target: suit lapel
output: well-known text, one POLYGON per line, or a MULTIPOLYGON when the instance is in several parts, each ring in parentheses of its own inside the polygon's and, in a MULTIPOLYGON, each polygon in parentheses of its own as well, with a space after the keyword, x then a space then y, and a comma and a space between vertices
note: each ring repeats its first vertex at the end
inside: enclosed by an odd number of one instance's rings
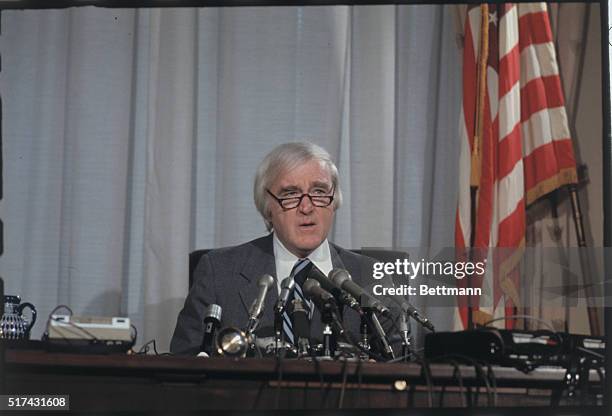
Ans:
POLYGON ((332 264, 334 269, 339 268, 344 269, 346 268, 335 245, 334 245, 330 243, 329 245, 332 264))
POLYGON ((277 289, 276 276, 276 266, 273 252, 272 233, 268 236, 254 241, 246 260, 239 274, 242 279, 240 287, 238 288, 241 300, 247 314, 252 303, 258 294, 257 280, 264 274, 269 274, 276 280, 270 289, 270 293, 266 297, 264 307, 264 316, 268 316, 272 310, 275 302, 277 289))

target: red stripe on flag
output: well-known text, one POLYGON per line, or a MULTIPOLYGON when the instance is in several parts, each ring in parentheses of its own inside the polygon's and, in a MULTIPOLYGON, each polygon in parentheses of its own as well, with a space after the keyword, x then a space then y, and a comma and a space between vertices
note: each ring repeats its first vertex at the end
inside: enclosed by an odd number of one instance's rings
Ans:
POLYGON ((524 158, 524 171, 525 189, 528 190, 534 187, 539 183, 548 179, 554 176, 562 169, 575 168, 575 160, 573 154, 573 147, 570 138, 562 138, 540 146, 535 149, 530 155, 524 158))
POLYGON ((525 122, 535 113, 544 109, 560 107, 564 105, 564 100, 561 88, 560 79, 557 74, 552 76, 542 77, 534 79, 527 83, 521 90, 521 122, 525 122))
POLYGON ((525 203, 524 199, 521 199, 513 212, 502 220, 499 224, 498 247, 516 247, 523 241, 525 233, 525 203))
POLYGON ((547 43, 552 41, 552 34, 547 12, 543 11, 544 12, 529 13, 524 15, 519 18, 519 48, 521 52, 527 47, 531 45, 547 43))
POLYGON ((499 144, 498 150, 499 154, 498 173, 498 177, 502 178, 509 174, 513 170, 516 165, 522 158, 522 144, 520 124, 516 124, 514 128, 499 144))
POLYGON ((499 66, 499 71, 500 75, 499 80, 499 96, 502 97, 506 95, 512 88, 516 84, 520 81, 520 55, 518 47, 513 47, 501 60, 499 66))

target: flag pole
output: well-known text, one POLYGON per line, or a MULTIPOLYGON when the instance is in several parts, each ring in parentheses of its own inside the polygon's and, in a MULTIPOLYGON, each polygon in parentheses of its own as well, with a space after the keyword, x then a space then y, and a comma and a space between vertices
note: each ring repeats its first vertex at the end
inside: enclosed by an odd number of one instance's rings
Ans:
MULTIPOLYGON (((481 16, 480 37, 478 57, 477 78, 477 99, 475 117, 475 134, 473 138, 473 145, 471 151, 470 194, 470 218, 471 222, 470 239, 470 257, 474 256, 474 250, 476 230, 478 203, 477 205, 478 190, 480 183, 480 178, 482 158, 482 139, 484 126, 483 123, 485 107, 486 69, 488 57, 489 24, 488 19, 488 4, 480 4, 481 16)), ((472 330, 474 326, 473 317, 473 306, 470 299, 468 303, 467 317, 468 329, 472 330)), ((471 287, 472 279, 468 279, 468 287, 471 287)))
MULTIPOLYGON (((588 251, 579 249, 579 254, 580 261, 587 304, 587 311, 591 333, 593 336, 601 336, 601 327, 597 308, 591 305, 591 301, 596 296, 594 283, 591 274, 592 272, 591 263, 587 257, 588 251)), ((569 184, 568 186, 577 241, 579 248, 586 248, 587 247, 585 235, 585 231, 582 212, 579 201, 577 184, 569 184)))

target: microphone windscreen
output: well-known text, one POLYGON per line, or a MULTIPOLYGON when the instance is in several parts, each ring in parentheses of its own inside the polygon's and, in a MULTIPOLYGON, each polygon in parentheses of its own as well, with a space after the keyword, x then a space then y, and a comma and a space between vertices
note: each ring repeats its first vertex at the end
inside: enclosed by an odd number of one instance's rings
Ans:
POLYGON ((295 283, 294 277, 290 276, 282 280, 281 285, 281 290, 283 289, 287 289, 291 290, 293 287, 295 283))
POLYGON ((343 269, 333 269, 329 274, 329 278, 337 285, 341 287, 344 283, 346 281, 352 281, 352 277, 351 277, 349 272, 343 269))
POLYGON ((301 301, 296 299, 293 303, 292 311, 291 315, 294 334, 299 338, 309 338, 310 334, 310 322, 307 311, 304 308, 301 301))
POLYGON ((264 286, 268 288, 274 283, 274 279, 271 275, 267 274, 263 274, 265 275, 260 276, 257 282, 257 285, 261 287, 264 286))
POLYGON ((222 313, 222 307, 216 304, 211 304, 209 305, 208 305, 205 311, 204 317, 205 319, 209 318, 213 318, 219 321, 221 321, 222 313))
POLYGON ((307 297, 312 298, 314 295, 315 288, 320 287, 320 286, 319 282, 313 279, 308 278, 305 282, 302 287, 302 289, 304 293, 307 297))

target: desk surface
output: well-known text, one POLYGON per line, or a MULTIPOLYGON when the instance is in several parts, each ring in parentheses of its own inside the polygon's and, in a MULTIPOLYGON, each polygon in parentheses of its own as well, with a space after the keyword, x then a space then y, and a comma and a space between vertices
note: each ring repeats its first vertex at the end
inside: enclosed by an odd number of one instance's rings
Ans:
MULTIPOLYGON (((430 364, 432 386, 423 376, 421 364, 415 363, 390 363, 257 359, 203 358, 178 356, 112 355, 90 355, 47 352, 43 350, 6 349, 4 362, 6 393, 35 394, 70 394, 72 409, 123 410, 146 410, 162 408, 171 411, 185 410, 238 409, 242 410, 335 408, 341 400, 344 407, 363 408, 394 408, 428 406, 432 400, 438 405, 462 406, 468 404, 492 405, 492 376, 496 385, 495 393, 497 405, 548 406, 555 391, 560 392, 564 387, 565 370, 561 368, 539 368, 527 374, 513 368, 493 367, 486 387, 483 375, 472 366, 459 366, 458 370, 450 364, 430 364)), ((593 370, 590 375, 592 389, 600 387, 599 375, 593 370)))
MULTIPOLYGON (((360 375, 371 380, 408 379, 421 379, 422 366, 417 363, 381 363, 357 361, 291 360, 278 360, 274 358, 257 359, 253 358, 244 359, 219 357, 210 358, 164 355, 130 355, 126 354, 96 355, 47 352, 43 350, 22 350, 8 349, 6 353, 5 363, 10 367, 47 368, 63 369, 114 370, 141 372, 151 372, 170 371, 188 374, 206 374, 211 377, 224 378, 276 378, 281 367, 285 375, 299 375, 305 377, 319 377, 321 371, 328 378, 342 377, 346 373, 350 376, 360 375)), ((536 383, 540 388, 543 383, 552 386, 563 381, 566 370, 558 367, 541 367, 527 374, 514 368, 491 366, 495 378, 501 383, 536 383)), ((429 366, 433 377, 438 380, 453 378, 454 367, 448 364, 431 363, 429 366)), ((474 366, 459 365, 462 376, 467 379, 478 377, 474 366)), ((593 369, 590 374, 591 381, 599 382, 599 375, 593 369)))

